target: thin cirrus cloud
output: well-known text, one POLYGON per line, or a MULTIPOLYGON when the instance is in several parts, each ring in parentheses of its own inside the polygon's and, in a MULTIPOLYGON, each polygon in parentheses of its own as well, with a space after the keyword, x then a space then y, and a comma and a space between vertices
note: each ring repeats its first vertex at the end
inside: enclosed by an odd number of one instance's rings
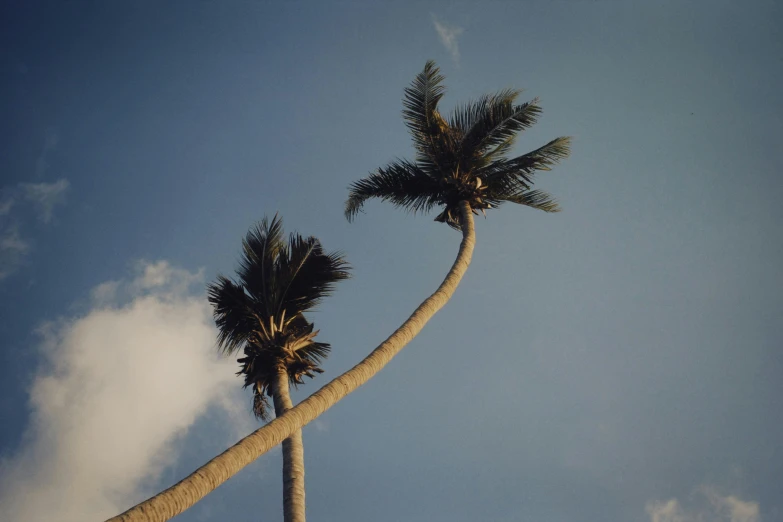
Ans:
POLYGON ((20 218, 16 215, 18 210, 23 210, 24 204, 29 203, 35 208, 38 218, 43 224, 51 223, 55 208, 65 203, 67 193, 70 187, 68 179, 63 178, 54 182, 48 183, 20 183, 15 187, 3 190, 4 196, 0 201, 0 281, 11 275, 23 264, 26 257, 31 252, 31 243, 20 231, 20 218))
POLYGON ((12 274, 21 264, 30 249, 30 243, 21 238, 17 224, 11 224, 5 226, 0 232, 0 281, 12 274))
POLYGON ((43 340, 39 349, 43 363, 35 375, 30 390, 31 416, 22 448, 0 465, 0 503, 8 520, 101 520, 116 514, 147 495, 165 468, 176 460, 183 438, 196 420, 214 406, 227 415, 237 431, 246 429, 248 421, 241 425, 239 410, 246 402, 237 400, 238 390, 234 360, 216 357, 214 327, 206 300, 187 291, 194 282, 202 282, 202 275, 160 263, 138 263, 133 279, 106 282, 92 290, 92 305, 85 315, 46 324, 39 330, 43 340))
POLYGON ((13 207, 14 203, 13 199, 10 199, 10 198, 0 202, 0 216, 8 215, 13 207))
POLYGON ((64 203, 66 194, 70 186, 69 180, 63 178, 55 182, 49 183, 23 183, 19 185, 24 199, 34 204, 38 212, 39 219, 44 223, 49 223, 53 216, 54 208, 58 205, 64 203))
MULTIPOLYGON (((32 243, 21 231, 25 205, 29 203, 34 209, 40 222, 47 224, 53 220, 55 208, 64 204, 71 184, 65 177, 52 182, 22 183, 12 186, 0 187, 0 281, 11 275, 21 267, 31 250, 32 243)), ((45 133, 41 151, 36 159, 34 173, 36 178, 43 176, 49 168, 49 157, 56 149, 59 142, 59 135, 54 128, 49 128, 45 133)))
POLYGON ((722 495, 712 486, 702 486, 693 503, 683 506, 678 499, 674 498, 664 501, 654 501, 647 504, 646 511, 651 522, 761 522, 759 504, 755 502, 743 500, 734 495, 722 495))
POLYGON ((463 28, 445 23, 441 21, 434 15, 432 15, 432 19, 435 29, 442 44, 450 54, 452 59, 456 65, 459 65, 460 59, 460 54, 458 42, 458 38, 463 32, 463 28))

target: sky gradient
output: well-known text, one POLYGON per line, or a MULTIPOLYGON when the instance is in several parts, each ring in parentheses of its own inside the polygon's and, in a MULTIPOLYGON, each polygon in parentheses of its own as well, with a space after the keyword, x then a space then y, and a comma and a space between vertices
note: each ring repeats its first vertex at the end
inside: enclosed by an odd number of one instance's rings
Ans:
MULTIPOLYGON (((10 520, 103 520, 173 483, 258 426, 232 360, 218 359, 205 283, 235 270, 241 239, 255 221, 279 211, 287 229, 319 237, 327 250, 344 250, 354 273, 311 317, 333 350, 322 375, 293 392, 297 402, 362 358, 397 327, 440 282, 457 252, 459 234, 426 216, 413 216, 372 200, 350 225, 342 215, 348 184, 396 158, 414 155, 401 115, 402 92, 429 58, 436 60, 447 80, 442 109, 501 88, 523 88, 522 99, 539 97, 544 111, 538 124, 518 138, 519 155, 560 135, 573 136, 572 157, 538 178, 535 186, 556 196, 564 212, 548 214, 508 204, 478 220, 474 261, 453 299, 382 373, 304 429, 308 515, 314 521, 754 522, 783 522, 783 275, 783 148, 783 8, 773 1, 614 2, 596 1, 450 3, 396 2, 0 2, 0 460, 0 503, 10 520)), ((176 520, 279 520, 282 516, 280 450, 272 450, 176 520)))

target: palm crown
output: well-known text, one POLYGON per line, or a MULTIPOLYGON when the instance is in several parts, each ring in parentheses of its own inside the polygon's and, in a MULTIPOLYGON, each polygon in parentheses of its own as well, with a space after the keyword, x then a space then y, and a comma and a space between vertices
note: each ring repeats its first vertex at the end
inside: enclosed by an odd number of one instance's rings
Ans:
POLYGON ((521 91, 503 90, 456 108, 446 121, 436 107, 446 91, 441 83, 444 79, 433 61, 428 61, 423 70, 404 91, 403 116, 411 134, 416 152, 415 161, 397 160, 349 186, 350 193, 345 209, 346 217, 351 221, 369 198, 379 198, 409 210, 426 212, 436 206, 445 208, 435 219, 460 229, 459 201, 467 201, 473 211, 496 207, 506 201, 524 205, 549 212, 556 212, 560 209, 554 199, 545 192, 531 189, 534 171, 548 170, 559 160, 569 155, 569 137, 560 137, 529 153, 510 159, 506 157, 513 145, 517 134, 533 125, 541 111, 536 100, 518 105, 514 103, 521 91))
POLYGON ((243 348, 245 357, 238 359, 241 368, 237 375, 244 375, 245 387, 254 386, 253 410, 257 417, 266 419, 268 410, 267 395, 271 395, 271 384, 278 369, 282 366, 287 371, 291 384, 302 384, 304 376, 313 377, 313 372, 322 372, 318 364, 329 354, 330 344, 314 341, 317 332, 303 314, 314 307, 333 290, 335 283, 348 278, 350 268, 341 253, 325 253, 318 239, 293 233, 285 242, 281 219, 276 216, 270 222, 265 218, 249 232, 243 242, 243 252, 237 272, 238 280, 234 281, 221 275, 208 288, 208 300, 213 305, 215 322, 219 330, 218 345, 225 354, 232 354, 243 348))

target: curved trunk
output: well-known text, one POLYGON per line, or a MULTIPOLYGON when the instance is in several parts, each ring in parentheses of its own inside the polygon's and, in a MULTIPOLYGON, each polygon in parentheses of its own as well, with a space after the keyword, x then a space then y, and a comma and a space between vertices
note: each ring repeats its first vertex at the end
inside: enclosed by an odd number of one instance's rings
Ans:
MULTIPOLYGON (((289 437, 284 440, 282 445, 283 457, 283 488, 284 522, 305 522, 305 499, 304 462, 302 432, 301 428, 294 431, 289 437)), ((273 398, 276 417, 280 417, 293 407, 289 391, 289 380, 288 373, 284 368, 280 368, 276 376, 273 393, 273 398)))
POLYGON ((178 483, 106 522, 132 521, 161 522, 170 519, 191 506, 261 455, 319 416, 341 399, 365 383, 388 363, 407 344, 420 332, 423 327, 449 299, 469 266, 475 243, 475 236, 472 212, 469 204, 464 200, 460 205, 463 236, 457 257, 443 282, 433 294, 425 300, 397 330, 358 364, 317 391, 281 416, 252 433, 178 483))

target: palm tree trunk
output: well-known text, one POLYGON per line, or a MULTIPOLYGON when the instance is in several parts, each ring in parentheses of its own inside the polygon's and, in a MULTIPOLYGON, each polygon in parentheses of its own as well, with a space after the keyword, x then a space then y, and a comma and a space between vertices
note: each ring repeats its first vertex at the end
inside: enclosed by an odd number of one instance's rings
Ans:
MULTIPOLYGON (((283 488, 284 522, 305 522, 305 494, 303 445, 301 429, 297 429, 289 437, 284 440, 282 445, 283 457, 283 488)), ((285 368, 279 368, 275 380, 273 392, 273 398, 276 417, 280 417, 293 407, 289 391, 289 377, 285 368)))
POLYGON ((106 522, 131 521, 162 522, 175 516, 193 505, 258 457, 290 436, 323 413, 347 395, 365 383, 379 371, 417 335, 428 321, 452 296, 470 263, 475 243, 475 234, 472 212, 468 202, 462 201, 460 205, 463 236, 457 257, 443 282, 433 294, 425 300, 401 326, 362 361, 280 416, 249 435, 178 483, 106 522))

